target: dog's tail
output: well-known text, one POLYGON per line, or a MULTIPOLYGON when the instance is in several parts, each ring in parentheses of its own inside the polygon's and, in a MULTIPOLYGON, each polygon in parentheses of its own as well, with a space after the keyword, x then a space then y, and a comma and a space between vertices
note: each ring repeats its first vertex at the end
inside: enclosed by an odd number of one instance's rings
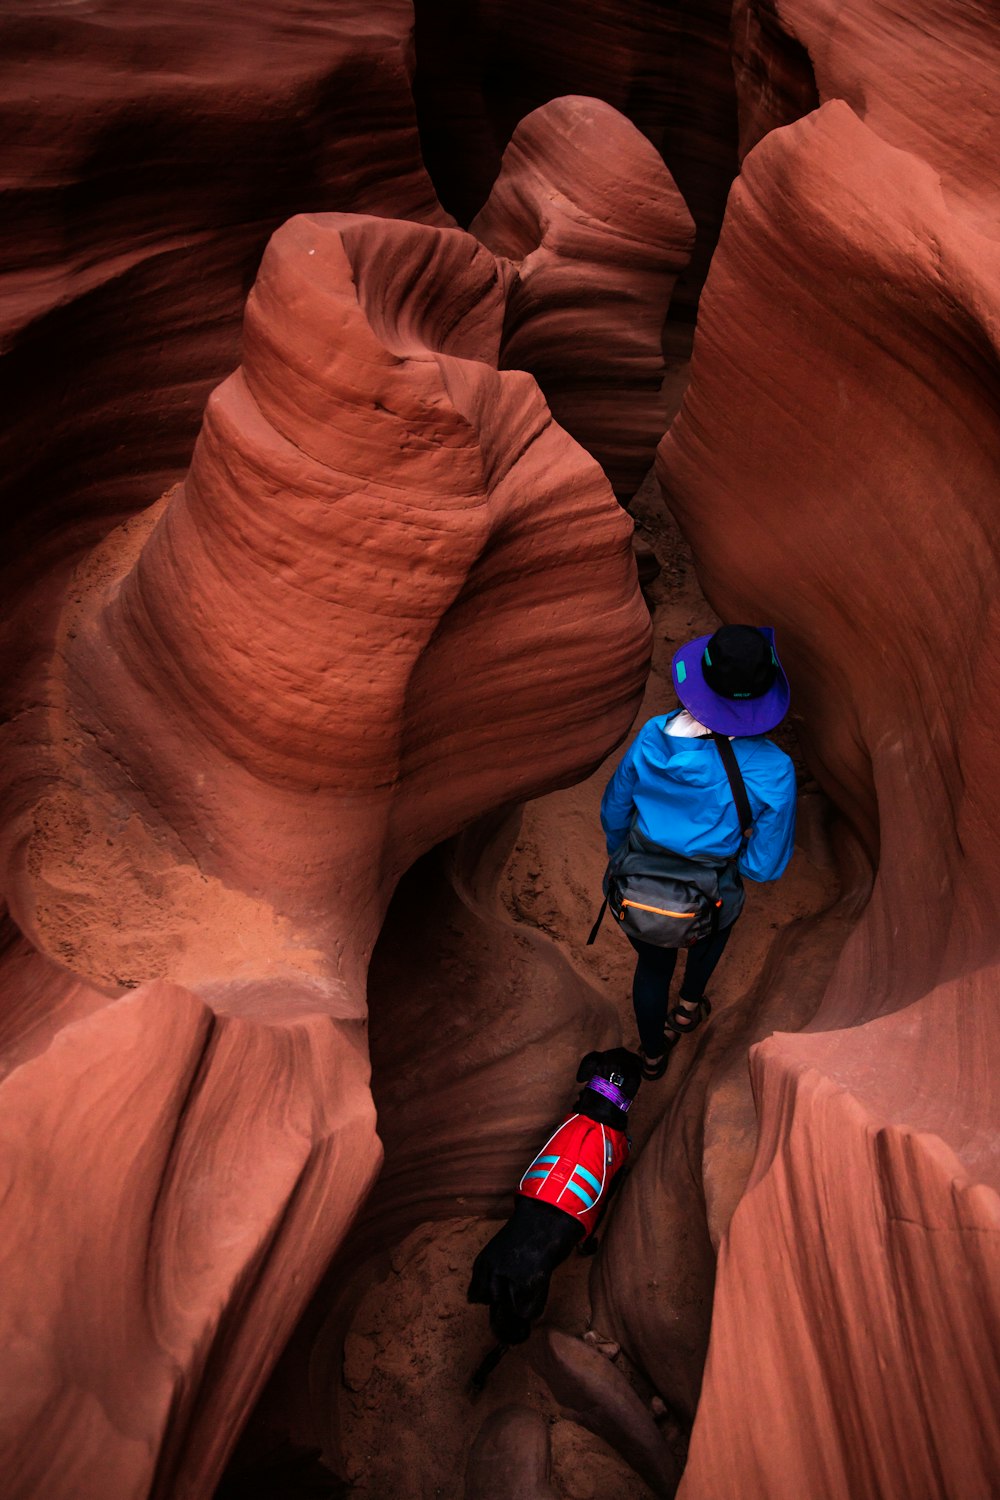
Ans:
POLYGON ((471 1376, 469 1384, 469 1396, 474 1398, 481 1394, 489 1377, 507 1352, 510 1345, 499 1343, 489 1351, 471 1376))

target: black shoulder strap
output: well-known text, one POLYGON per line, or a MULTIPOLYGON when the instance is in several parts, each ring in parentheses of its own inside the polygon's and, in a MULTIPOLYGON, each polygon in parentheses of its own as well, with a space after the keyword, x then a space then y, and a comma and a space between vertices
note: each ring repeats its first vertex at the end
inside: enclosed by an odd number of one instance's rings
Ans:
POLYGON ((606 911, 608 906, 608 899, 605 897, 600 908, 599 913, 586 942, 587 946, 594 944, 601 926, 606 911))
POLYGON ((729 738, 713 731, 712 736, 724 765, 736 805, 743 839, 748 840, 753 826, 753 814, 743 778, 736 756, 729 738))

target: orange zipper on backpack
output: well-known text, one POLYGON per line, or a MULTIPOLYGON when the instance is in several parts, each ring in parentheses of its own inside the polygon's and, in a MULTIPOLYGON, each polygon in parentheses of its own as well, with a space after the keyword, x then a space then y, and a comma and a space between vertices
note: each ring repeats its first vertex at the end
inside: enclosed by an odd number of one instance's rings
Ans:
POLYGON ((697 914, 693 912, 679 912, 647 905, 626 899, 622 901, 622 915, 619 916, 619 920, 624 920, 624 908, 630 906, 636 909, 676 918, 693 918, 697 914))

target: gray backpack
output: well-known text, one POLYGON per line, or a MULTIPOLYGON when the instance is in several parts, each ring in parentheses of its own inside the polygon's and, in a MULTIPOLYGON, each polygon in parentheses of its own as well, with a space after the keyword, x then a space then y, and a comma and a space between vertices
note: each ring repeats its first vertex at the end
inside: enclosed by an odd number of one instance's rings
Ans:
POLYGON ((742 908, 744 894, 738 865, 752 830, 752 810, 736 757, 728 737, 712 734, 729 779, 740 820, 742 839, 738 851, 722 864, 678 854, 641 836, 634 821, 626 841, 610 858, 603 880, 604 902, 587 942, 593 944, 608 906, 626 935, 656 946, 670 948, 688 947, 734 921, 742 908))

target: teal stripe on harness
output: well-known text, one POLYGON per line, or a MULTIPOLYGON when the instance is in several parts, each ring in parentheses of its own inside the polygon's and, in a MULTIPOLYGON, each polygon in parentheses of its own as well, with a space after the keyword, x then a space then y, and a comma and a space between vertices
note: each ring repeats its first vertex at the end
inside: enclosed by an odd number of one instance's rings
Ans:
POLYGON ((544 1180, 548 1178, 550 1174, 549 1169, 534 1169, 526 1172, 522 1181, 524 1181, 535 1178, 544 1180))
POLYGON ((600 1195, 602 1188, 600 1181, 591 1172, 578 1163, 573 1170, 593 1186, 598 1196, 600 1195))
POLYGON ((532 1165, 549 1164, 553 1164, 557 1162, 559 1158, 555 1155, 543 1155, 536 1158, 532 1165))
POLYGON ((590 1197, 583 1188, 571 1179, 567 1182, 566 1187, 573 1191, 581 1200, 587 1209, 592 1208, 597 1200, 590 1197))

